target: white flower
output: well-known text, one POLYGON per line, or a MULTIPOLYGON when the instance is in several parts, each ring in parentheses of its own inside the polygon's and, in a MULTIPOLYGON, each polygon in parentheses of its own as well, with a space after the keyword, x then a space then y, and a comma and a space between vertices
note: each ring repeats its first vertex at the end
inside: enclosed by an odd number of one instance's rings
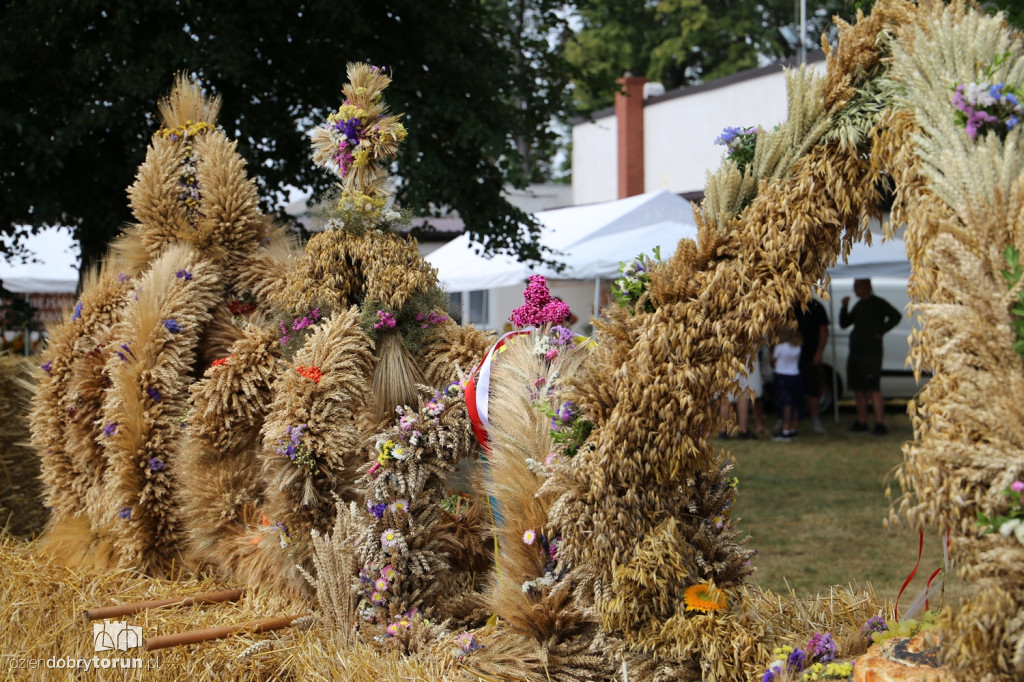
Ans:
POLYGON ((996 99, 990 94, 988 84, 969 83, 965 88, 964 93, 966 100, 982 107, 992 105, 996 103, 996 99))
POLYGON ((1005 522, 1000 526, 999 531, 1002 536, 1008 537, 1012 534, 1021 544, 1024 544, 1024 521, 1017 519, 1012 519, 1005 522))

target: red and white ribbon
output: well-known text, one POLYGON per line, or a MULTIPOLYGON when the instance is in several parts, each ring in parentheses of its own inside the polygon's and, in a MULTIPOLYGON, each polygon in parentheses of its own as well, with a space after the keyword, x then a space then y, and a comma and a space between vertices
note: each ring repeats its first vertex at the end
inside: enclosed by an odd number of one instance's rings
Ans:
POLYGON ((489 388, 492 366, 495 355, 512 337, 529 333, 534 331, 535 327, 528 327, 523 329, 510 332, 503 335, 486 354, 474 373, 467 380, 465 386, 465 396, 468 414, 476 437, 486 452, 490 452, 489 438, 490 426, 488 409, 489 405, 489 388))

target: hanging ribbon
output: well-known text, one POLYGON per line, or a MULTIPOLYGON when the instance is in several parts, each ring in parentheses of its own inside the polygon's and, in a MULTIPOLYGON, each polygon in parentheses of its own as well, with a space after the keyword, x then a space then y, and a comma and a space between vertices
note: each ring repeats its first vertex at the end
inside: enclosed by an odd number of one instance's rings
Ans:
POLYGON ((894 621, 898 622, 898 606, 900 598, 903 593, 915 575, 918 569, 923 551, 923 540, 924 534, 923 529, 920 530, 919 545, 919 551, 917 561, 914 568, 908 577, 904 582, 897 596, 895 603, 894 602, 893 617, 894 621))
MULTIPOLYGON (((929 589, 933 580, 941 573, 948 573, 949 567, 949 536, 950 532, 947 527, 943 543, 943 558, 944 562, 943 566, 935 570, 926 583, 926 594, 928 594, 929 589)), ((926 597, 925 604, 925 611, 929 611, 929 602, 926 597)))
POLYGON ((505 333, 493 346, 484 357, 480 364, 467 380, 465 386, 465 397, 468 415, 476 437, 486 453, 490 452, 489 436, 490 426, 488 410, 489 400, 489 388, 492 366, 495 354, 500 351, 512 337, 529 333, 533 331, 536 327, 528 327, 523 329, 505 333))

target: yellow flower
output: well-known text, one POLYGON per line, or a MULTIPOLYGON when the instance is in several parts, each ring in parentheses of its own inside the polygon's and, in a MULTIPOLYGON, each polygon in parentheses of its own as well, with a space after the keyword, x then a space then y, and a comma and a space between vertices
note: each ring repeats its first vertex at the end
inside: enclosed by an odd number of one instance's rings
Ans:
POLYGON ((708 583, 699 583, 686 589, 684 596, 685 610, 706 613, 727 608, 727 602, 724 595, 718 590, 708 583))
POLYGON ((362 167, 366 165, 370 159, 370 150, 364 147, 361 147, 356 150, 353 156, 353 165, 356 167, 362 167))

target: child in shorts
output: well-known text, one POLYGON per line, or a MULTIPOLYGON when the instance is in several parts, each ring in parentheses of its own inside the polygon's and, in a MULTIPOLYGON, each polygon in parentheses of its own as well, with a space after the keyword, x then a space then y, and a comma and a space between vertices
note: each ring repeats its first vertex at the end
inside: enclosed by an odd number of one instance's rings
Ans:
POLYGON ((772 363, 774 370, 774 384, 776 407, 782 421, 783 428, 781 433, 775 437, 776 441, 788 442, 797 439, 797 423, 799 416, 799 401, 802 396, 803 386, 800 378, 799 365, 802 341, 802 337, 795 328, 785 327, 777 335, 779 342, 772 352, 772 363))

